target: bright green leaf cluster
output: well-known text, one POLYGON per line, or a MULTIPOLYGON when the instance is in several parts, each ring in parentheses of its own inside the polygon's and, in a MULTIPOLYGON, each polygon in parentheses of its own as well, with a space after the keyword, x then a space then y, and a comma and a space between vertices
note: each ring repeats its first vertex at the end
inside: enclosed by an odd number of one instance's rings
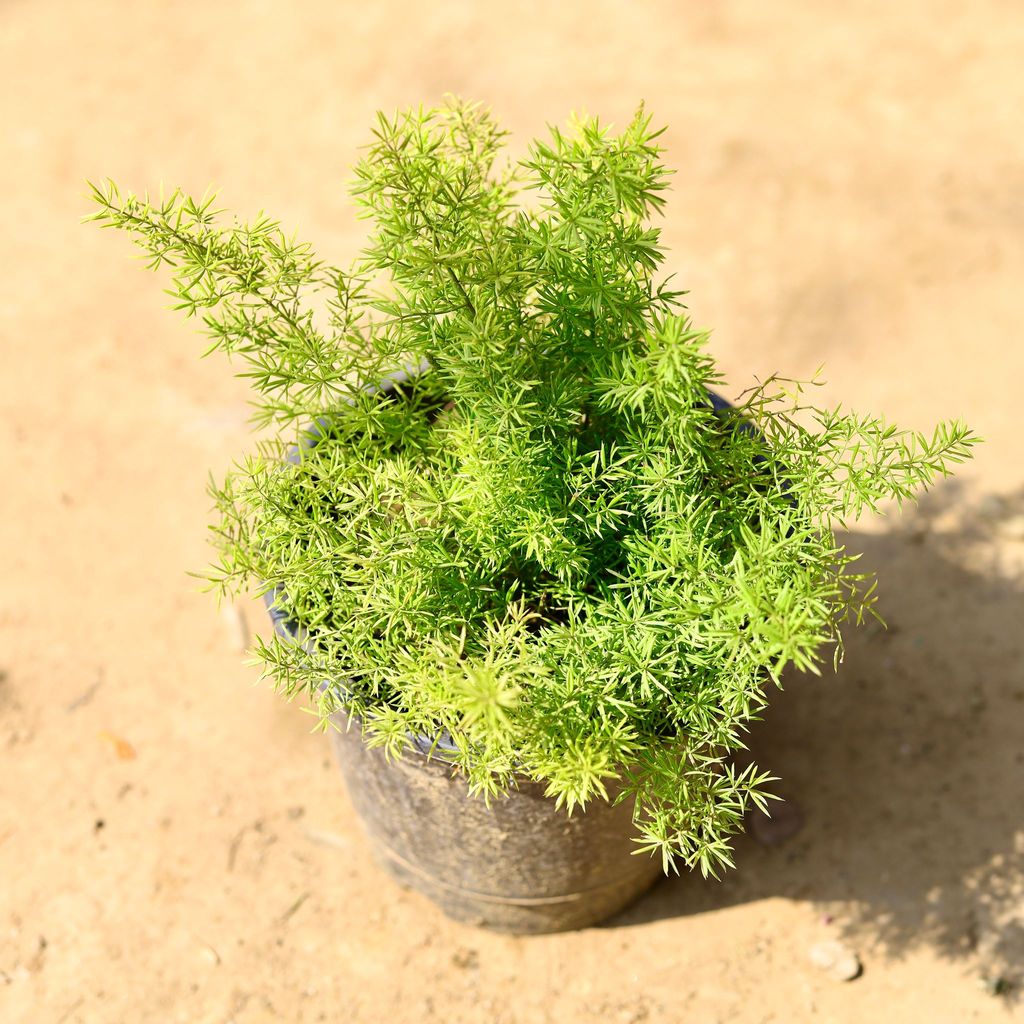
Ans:
POLYGON ((900 502, 968 456, 975 437, 960 423, 943 424, 931 437, 901 432, 877 419, 806 405, 802 386, 774 378, 746 393, 736 409, 716 407, 708 393, 720 381, 700 333, 679 310, 679 294, 656 277, 663 255, 650 216, 661 208, 668 179, 654 130, 642 110, 619 135, 590 120, 538 142, 518 165, 501 164, 503 134, 484 110, 455 101, 439 109, 382 117, 356 174, 355 195, 372 226, 368 248, 348 272, 327 266, 267 218, 225 226, 211 205, 178 193, 156 202, 97 187, 95 220, 130 231, 154 267, 171 266, 177 307, 202 319, 214 346, 234 357, 256 393, 256 421, 279 431, 213 490, 218 507, 216 586, 227 593, 258 586, 301 631, 303 644, 276 637, 258 648, 267 670, 284 694, 309 693, 325 716, 342 708, 361 720, 367 741, 398 755, 415 736, 435 737, 485 797, 530 776, 570 811, 594 799, 634 798, 643 848, 713 875, 730 862, 729 844, 750 804, 764 806, 770 776, 732 756, 787 665, 815 672, 824 648, 840 649, 842 624, 871 610, 874 584, 836 542, 832 528, 893 498, 900 502), (418 368, 398 381, 388 377, 400 365, 418 368))

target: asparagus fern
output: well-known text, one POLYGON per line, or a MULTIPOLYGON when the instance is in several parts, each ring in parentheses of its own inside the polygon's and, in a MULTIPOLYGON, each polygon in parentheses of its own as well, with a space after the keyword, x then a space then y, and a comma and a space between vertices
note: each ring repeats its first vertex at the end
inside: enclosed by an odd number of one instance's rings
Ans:
POLYGON ((777 378, 754 386, 730 409, 709 397, 721 381, 706 344, 660 271, 663 252, 651 216, 662 209, 668 182, 656 131, 642 110, 618 135, 591 119, 551 133, 516 164, 503 159, 504 134, 484 109, 455 101, 436 109, 379 118, 352 190, 371 226, 367 248, 346 271, 324 263, 272 220, 226 221, 210 196, 135 197, 110 184, 93 188, 98 223, 129 231, 153 268, 170 267, 177 309, 201 320, 214 349, 225 351, 252 385, 262 441, 213 491, 218 513, 211 583, 227 594, 258 588, 303 630, 303 645, 275 636, 257 646, 266 671, 285 694, 307 693, 324 718, 342 709, 361 723, 366 740, 400 756, 413 735, 448 736, 473 790, 490 797, 524 776, 546 781, 549 794, 570 811, 595 799, 635 799, 641 848, 712 875, 731 863, 730 844, 749 805, 765 806, 771 776, 732 757, 788 665, 814 673, 827 652, 841 653, 841 627, 873 611, 874 582, 836 540, 834 528, 893 499, 900 503, 968 457, 976 438, 961 422, 943 423, 929 437, 807 401, 807 387, 777 378), (388 387, 388 375, 404 364, 420 371, 388 387))

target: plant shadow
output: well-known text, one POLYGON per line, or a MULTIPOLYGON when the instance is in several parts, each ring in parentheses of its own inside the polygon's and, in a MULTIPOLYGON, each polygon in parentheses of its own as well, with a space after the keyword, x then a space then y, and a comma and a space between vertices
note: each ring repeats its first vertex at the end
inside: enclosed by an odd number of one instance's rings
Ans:
POLYGON ((803 813, 804 828, 780 845, 762 846, 747 833, 736 845, 736 869, 717 884, 692 875, 667 880, 612 923, 620 928, 777 896, 813 903, 836 934, 860 948, 895 959, 924 946, 977 971, 994 992, 1014 996, 1024 985, 1024 748, 1024 490, 968 505, 963 487, 951 481, 933 491, 883 533, 851 533, 841 538, 852 551, 863 551, 862 567, 880 572, 880 610, 890 629, 873 624, 848 632, 846 656, 837 677, 791 676, 749 738, 755 760, 781 778, 775 790, 803 813))

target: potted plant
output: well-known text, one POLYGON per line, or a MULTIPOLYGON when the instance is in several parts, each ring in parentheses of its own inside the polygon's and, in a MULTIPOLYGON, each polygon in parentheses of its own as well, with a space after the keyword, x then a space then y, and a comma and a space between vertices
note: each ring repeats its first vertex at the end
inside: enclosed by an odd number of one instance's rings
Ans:
POLYGON ((733 757, 787 666, 814 673, 826 651, 842 654, 841 627, 873 610, 874 583, 836 539, 833 529, 893 498, 899 503, 967 457, 977 438, 955 421, 927 436, 807 402, 805 386, 774 377, 743 392, 734 408, 714 394, 721 378, 674 290, 657 276, 663 255, 650 216, 662 208, 668 179, 655 132, 642 109, 619 135, 587 119, 534 144, 520 162, 500 163, 504 135, 486 111, 454 100, 438 109, 380 118, 355 179, 354 195, 372 225, 368 247, 347 272, 325 263, 268 218, 223 224, 208 197, 137 198, 109 184, 93 189, 99 224, 128 230, 154 267, 171 266, 177 308, 201 319, 213 347, 229 354, 256 391, 257 449, 215 487, 219 560, 208 577, 223 594, 255 588, 266 596, 279 631, 256 647, 267 674, 284 695, 306 694, 333 730, 352 797, 388 869, 462 919, 522 932, 590 924, 624 906, 662 870, 683 865, 713 876, 730 863, 730 844, 749 806, 767 807, 770 775, 733 757))

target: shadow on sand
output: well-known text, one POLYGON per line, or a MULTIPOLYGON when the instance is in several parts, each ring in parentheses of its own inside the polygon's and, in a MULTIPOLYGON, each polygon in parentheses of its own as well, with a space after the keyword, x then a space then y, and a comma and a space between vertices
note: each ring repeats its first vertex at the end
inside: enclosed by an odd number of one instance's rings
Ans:
POLYGON ((846 659, 837 676, 792 676, 750 738, 757 762, 781 778, 776 791, 802 809, 806 823, 798 835, 776 848, 760 846, 747 835, 736 846, 737 869, 719 883, 702 883, 694 876, 666 880, 613 924, 622 927, 778 896, 814 903, 839 935, 862 950, 894 958, 923 946, 960 961, 1000 994, 1020 996, 1024 977, 1024 707, 1024 491, 969 507, 961 487, 949 482, 881 533, 852 533, 843 538, 851 551, 864 551, 861 566, 880 572, 880 610, 890 626, 849 631, 846 659))

